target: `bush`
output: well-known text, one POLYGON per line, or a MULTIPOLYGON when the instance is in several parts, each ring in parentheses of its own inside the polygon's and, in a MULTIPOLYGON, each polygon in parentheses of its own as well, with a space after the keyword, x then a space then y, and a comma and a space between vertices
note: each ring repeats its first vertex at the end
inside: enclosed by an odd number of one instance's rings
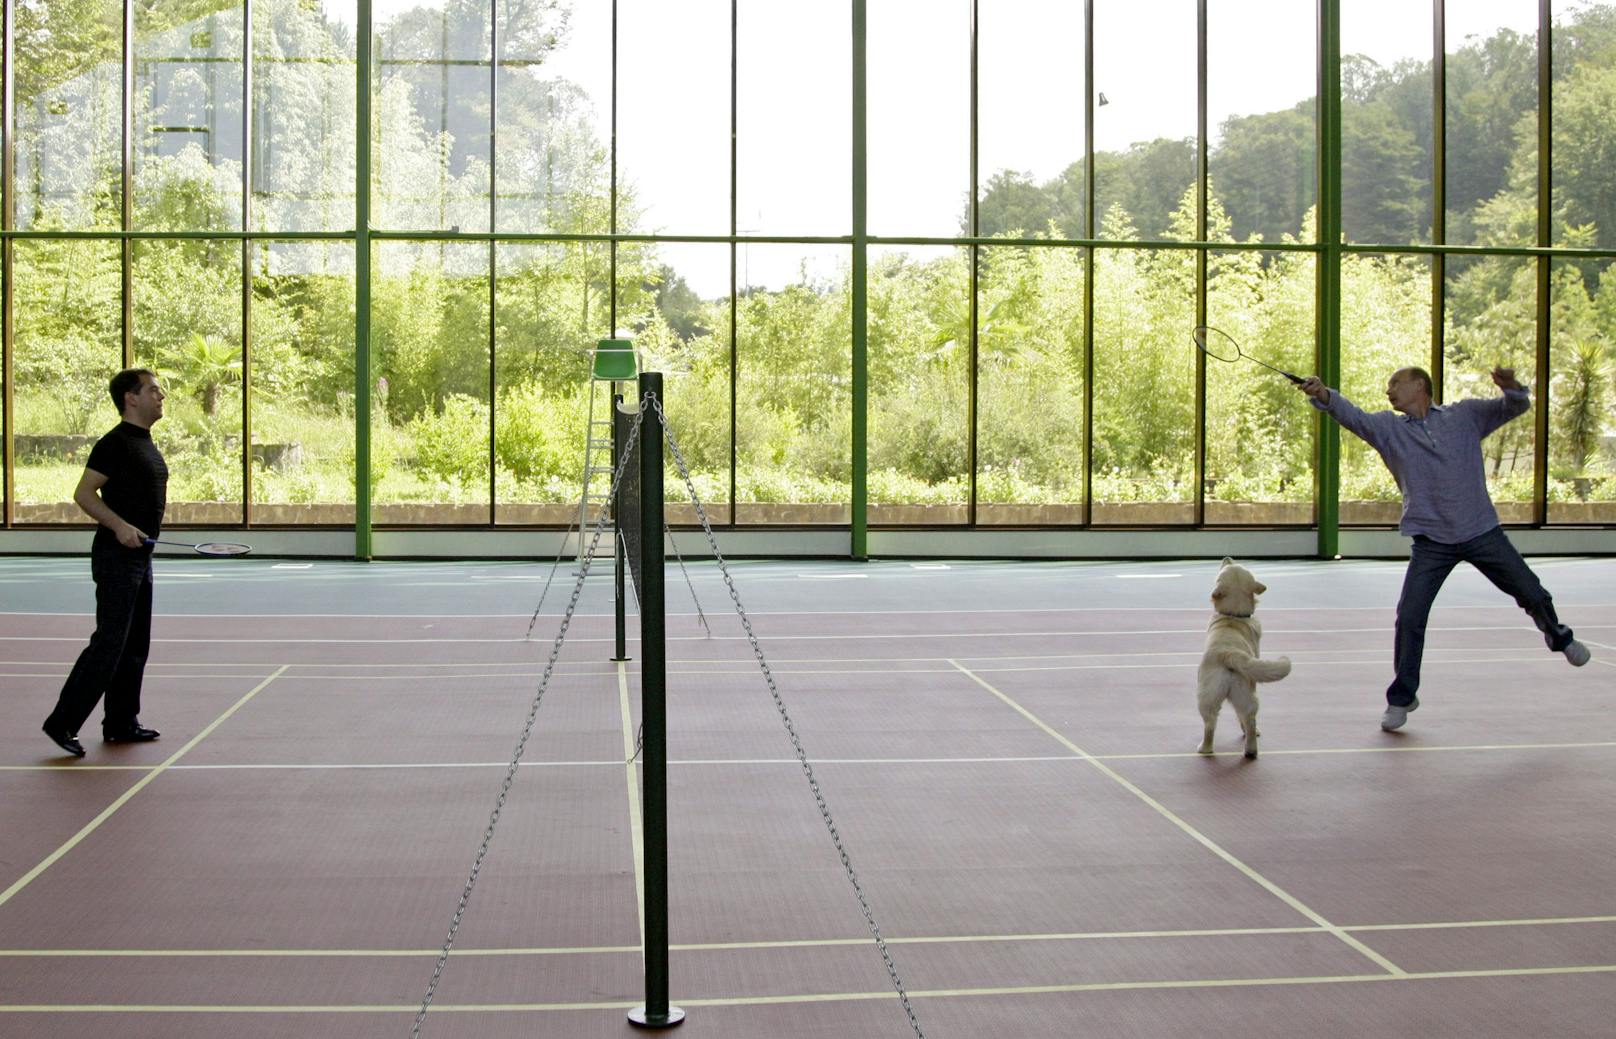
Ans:
MULTIPOLYGON (((587 404, 576 394, 547 394, 538 381, 526 381, 502 392, 498 400, 496 454, 497 464, 519 482, 538 482, 561 478, 576 480, 582 468, 586 440, 587 404)), ((595 402, 606 410, 597 419, 610 417, 610 405, 604 393, 595 402)))
POLYGON ((410 429, 414 436, 418 469, 459 487, 467 488, 486 483, 489 475, 489 409, 486 403, 465 394, 451 394, 445 400, 440 414, 423 413, 410 421, 410 429))

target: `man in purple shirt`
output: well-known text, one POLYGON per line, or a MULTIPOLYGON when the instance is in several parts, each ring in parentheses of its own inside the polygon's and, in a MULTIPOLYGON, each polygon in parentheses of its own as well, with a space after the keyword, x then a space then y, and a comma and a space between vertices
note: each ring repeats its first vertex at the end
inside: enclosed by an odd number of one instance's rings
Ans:
POLYGON ((1530 409, 1530 392, 1516 381, 1513 369, 1494 368, 1491 377, 1504 395, 1490 400, 1466 400, 1443 406, 1433 405, 1431 378, 1424 370, 1410 367, 1395 371, 1388 382, 1386 396, 1393 410, 1367 414, 1316 377, 1309 377, 1299 386, 1315 406, 1376 449, 1395 478, 1404 498, 1399 532, 1413 539, 1411 556, 1397 610, 1394 655, 1395 678, 1387 690, 1388 705, 1380 724, 1385 731, 1400 729, 1419 704, 1416 696, 1428 617, 1434 599, 1453 567, 1468 561, 1531 616, 1551 651, 1562 653, 1573 666, 1585 666, 1591 654, 1557 618, 1551 597, 1503 532, 1487 490, 1481 442, 1491 432, 1530 409))

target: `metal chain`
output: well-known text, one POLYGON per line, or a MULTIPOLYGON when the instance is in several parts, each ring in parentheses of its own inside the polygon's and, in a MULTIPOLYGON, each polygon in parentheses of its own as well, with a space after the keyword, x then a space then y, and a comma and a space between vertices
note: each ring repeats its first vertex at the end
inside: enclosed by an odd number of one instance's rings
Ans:
POLYGON ((866 896, 859 882, 848 854, 786 707, 718 545, 710 523, 697 494, 688 466, 657 396, 648 392, 646 396, 656 412, 665 438, 685 483, 753 651, 822 816, 908 1019, 918 1039, 924 1039, 924 1034, 866 896))
MULTIPOLYGON (((608 506, 604 502, 594 526, 594 531, 535 696, 533 700, 479 848, 410 1034, 411 1039, 419 1039, 421 1026, 431 1004, 492 840, 498 822, 535 723, 542 699, 551 678, 608 518, 608 506)), ((608 502, 614 498, 641 429, 645 409, 641 404, 614 476, 608 502)))
POLYGON ((672 547, 678 563, 692 597, 698 616, 698 620, 710 639, 711 633, 697 594, 678 548, 670 527, 664 518, 664 533, 668 543, 672 547))
MULTIPOLYGON (((567 543, 571 536, 576 524, 569 520, 569 525, 561 540, 561 546, 544 585, 536 607, 524 636, 524 642, 530 639, 548 593, 562 558, 564 557, 567 543)), ((583 536, 580 530, 580 538, 583 536)))

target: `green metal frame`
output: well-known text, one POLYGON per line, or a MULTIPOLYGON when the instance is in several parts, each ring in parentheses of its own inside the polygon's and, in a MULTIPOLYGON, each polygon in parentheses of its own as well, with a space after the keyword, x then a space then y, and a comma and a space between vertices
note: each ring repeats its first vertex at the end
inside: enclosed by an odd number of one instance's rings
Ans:
MULTIPOLYGON (((355 558, 370 559, 374 548, 374 513, 370 481, 374 362, 370 315, 374 245, 386 241, 488 242, 490 257, 490 349, 493 345, 495 252, 498 242, 607 243, 615 284, 618 242, 720 243, 730 247, 733 302, 738 250, 752 243, 847 246, 851 261, 851 557, 867 558, 869 543, 868 456, 869 452, 868 261, 872 245, 965 247, 970 256, 970 307, 975 311, 981 246, 1081 248, 1085 264, 1084 307, 1083 524, 1092 524, 1095 248, 1196 251, 1196 316, 1206 319, 1210 246, 1205 240, 1209 198, 1207 99, 1209 0, 1197 1, 1197 241, 1110 241, 1096 237, 1094 159, 1094 0, 1084 0, 1084 237, 1061 240, 980 237, 978 219, 978 33, 982 0, 970 2, 970 236, 871 236, 868 223, 868 0, 850 0, 851 88, 851 227, 845 236, 740 235, 735 190, 738 71, 738 0, 731 0, 731 191, 728 235, 661 235, 626 233, 617 225, 618 4, 612 4, 611 191, 609 229, 599 234, 382 230, 371 228, 372 90, 376 66, 373 0, 358 0, 355 75, 356 136, 354 230, 261 234, 252 227, 252 163, 244 163, 241 231, 155 232, 134 229, 134 4, 125 1, 122 20, 122 199, 117 230, 58 232, 15 228, 14 0, 4 5, 3 108, 5 203, 0 218, 0 363, 8 376, 14 364, 14 243, 31 239, 116 241, 121 248, 122 363, 134 363, 132 276, 135 243, 145 239, 241 241, 244 384, 242 426, 244 444, 251 440, 251 321, 253 254, 259 241, 352 241, 355 249, 355 558)), ((1534 523, 1547 522, 1548 401, 1551 336, 1549 297, 1554 260, 1612 259, 1610 250, 1555 248, 1552 244, 1552 2, 1538 0, 1538 223, 1534 245, 1502 248, 1456 245, 1446 242, 1445 0, 1431 0, 1434 141, 1432 241, 1426 245, 1348 244, 1342 226, 1341 24, 1345 0, 1317 0, 1317 243, 1218 243, 1218 251, 1308 252, 1317 258, 1315 330, 1318 374, 1334 386, 1341 382, 1341 263, 1355 253, 1427 255, 1432 263, 1431 366, 1441 394, 1447 256, 1532 257, 1537 281, 1533 499, 1534 523)), ((1316 428, 1316 516, 1319 556, 1335 556, 1340 544, 1340 432, 1321 416, 1316 428)), ((1204 360, 1197 358, 1195 421, 1195 525, 1204 524, 1207 445, 1204 360)), ((13 525, 13 379, 0 382, 3 526, 13 525)), ((735 410, 739 361, 735 307, 731 305, 731 504, 736 498, 735 410)), ((969 413, 970 525, 975 525, 978 404, 973 363, 969 413)), ((243 456, 243 523, 252 525, 253 499, 250 449, 243 456)), ((500 61, 497 44, 487 62, 455 62, 488 66, 496 109, 500 61)), ((247 58, 251 57, 255 0, 243 0, 247 58)), ((247 104, 241 133, 244 155, 252 152, 252 106, 247 104)), ((247 60, 242 87, 251 99, 252 60, 247 60)), ((617 321, 615 290, 610 299, 612 329, 617 321)), ((970 338, 973 360, 978 346, 974 319, 970 338)), ((490 400, 497 398, 490 356, 490 400)))
POLYGON ((867 220, 867 0, 851 0, 852 22, 852 240, 851 273, 851 558, 862 560, 868 557, 868 426, 868 367, 867 282, 869 238, 867 220))
POLYGON ((356 103, 356 135, 359 141, 355 157, 355 240, 356 316, 354 369, 355 379, 355 559, 371 560, 373 552, 373 521, 370 478, 371 468, 371 351, 370 307, 372 250, 371 245, 369 188, 371 177, 371 120, 370 77, 373 37, 373 0, 357 0, 356 103))
MULTIPOLYGON (((1318 0, 1318 174, 1320 251, 1316 279, 1315 331, 1318 375, 1328 385, 1339 386, 1341 373, 1339 328, 1340 314, 1340 273, 1342 253, 1341 192, 1340 17, 1342 0, 1318 0)), ((1331 559, 1339 553, 1340 431, 1338 425, 1321 414, 1316 419, 1317 455, 1315 495, 1318 556, 1331 559)))

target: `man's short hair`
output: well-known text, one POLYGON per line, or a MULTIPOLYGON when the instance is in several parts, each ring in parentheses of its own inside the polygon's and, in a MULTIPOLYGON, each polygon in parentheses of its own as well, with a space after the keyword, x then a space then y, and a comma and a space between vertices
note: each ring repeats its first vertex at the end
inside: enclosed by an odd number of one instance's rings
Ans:
POLYGON ((144 368, 133 368, 118 372, 109 382, 109 392, 115 407, 121 416, 124 409, 124 397, 126 393, 139 393, 142 387, 142 377, 156 378, 155 372, 144 368))
POLYGON ((1423 387, 1427 397, 1434 399, 1433 383, 1430 375, 1422 368, 1414 366, 1401 369, 1413 376, 1423 387))

